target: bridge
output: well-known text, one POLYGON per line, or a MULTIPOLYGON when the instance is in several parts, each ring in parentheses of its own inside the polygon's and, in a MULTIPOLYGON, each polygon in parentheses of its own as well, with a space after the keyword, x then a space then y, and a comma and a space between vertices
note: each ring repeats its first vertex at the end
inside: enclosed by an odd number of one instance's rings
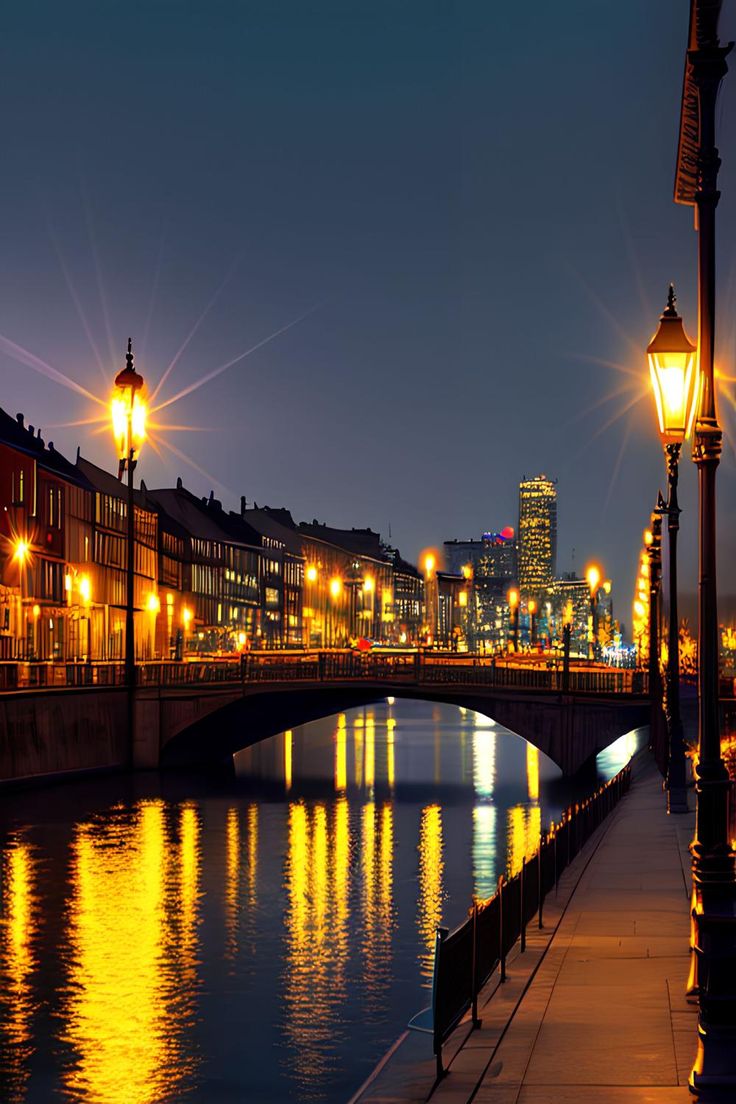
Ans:
POLYGON ((646 672, 598 667, 567 670, 496 662, 485 657, 420 654, 304 653, 250 654, 237 660, 146 663, 137 667, 132 745, 128 727, 129 693, 121 664, 0 665, 0 781, 55 775, 70 771, 131 766, 144 769, 211 766, 230 762, 233 753, 287 729, 390 696, 455 704, 484 714, 535 745, 570 776, 619 736, 650 720, 646 672))

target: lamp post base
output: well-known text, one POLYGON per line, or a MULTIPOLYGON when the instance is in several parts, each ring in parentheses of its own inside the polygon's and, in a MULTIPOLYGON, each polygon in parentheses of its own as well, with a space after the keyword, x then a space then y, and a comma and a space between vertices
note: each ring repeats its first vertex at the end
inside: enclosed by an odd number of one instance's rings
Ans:
POLYGON ((687 796, 687 789, 683 786, 677 786, 667 787, 667 814, 685 814, 689 812, 687 796))

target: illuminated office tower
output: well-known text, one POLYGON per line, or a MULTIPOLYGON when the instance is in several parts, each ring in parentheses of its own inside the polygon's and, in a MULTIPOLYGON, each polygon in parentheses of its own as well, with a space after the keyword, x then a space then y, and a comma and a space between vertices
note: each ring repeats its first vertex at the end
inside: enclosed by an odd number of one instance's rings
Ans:
POLYGON ((523 597, 540 595, 552 585, 556 569, 557 519, 557 499, 556 480, 550 480, 544 474, 529 479, 523 478, 519 487, 518 570, 518 582, 523 597))

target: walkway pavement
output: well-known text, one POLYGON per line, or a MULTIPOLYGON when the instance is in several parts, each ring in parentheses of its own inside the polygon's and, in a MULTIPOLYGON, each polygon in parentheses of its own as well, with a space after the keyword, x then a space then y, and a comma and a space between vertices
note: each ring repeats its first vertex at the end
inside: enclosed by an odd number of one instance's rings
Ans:
POLYGON ((557 899, 546 905, 542 932, 533 921, 525 955, 516 953, 509 962, 509 980, 502 987, 495 978, 483 996, 481 1029, 472 1031, 464 1024, 444 1050, 449 1074, 433 1088, 431 1056, 426 1038, 403 1038, 395 1053, 358 1097, 362 1104, 406 1104, 431 1099, 432 1104, 604 1104, 672 1104, 692 1100, 686 1085, 696 1046, 696 1007, 686 1002, 684 992, 689 963, 689 855, 686 849, 694 828, 694 815, 667 817, 659 773, 646 755, 637 757, 631 791, 584 848, 561 881, 557 899))

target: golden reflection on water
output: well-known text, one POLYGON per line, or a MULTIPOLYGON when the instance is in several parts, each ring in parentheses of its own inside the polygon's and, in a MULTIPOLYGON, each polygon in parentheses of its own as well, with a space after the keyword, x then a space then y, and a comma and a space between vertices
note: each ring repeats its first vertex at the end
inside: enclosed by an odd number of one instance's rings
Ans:
POLYGON ((535 854, 539 847, 541 827, 541 808, 537 805, 533 806, 518 804, 507 810, 507 870, 510 878, 519 872, 524 861, 535 854))
POLYGON ((334 769, 335 789, 337 793, 343 793, 347 787, 347 734, 345 713, 340 713, 337 719, 337 727, 335 733, 335 752, 334 769))
POLYGON ((375 721, 372 712, 367 715, 365 722, 365 765, 364 769, 365 783, 365 787, 368 792, 373 790, 375 783, 375 721))
POLYGON ((334 808, 331 833, 326 806, 320 802, 309 808, 303 801, 290 803, 288 815, 288 844, 284 872, 287 906, 285 919, 286 947, 282 979, 285 1032, 291 1046, 284 1059, 292 1075, 308 1096, 317 1095, 331 1064, 337 1010, 346 998, 345 970, 349 955, 349 935, 347 926, 349 913, 350 867, 348 859, 350 851, 348 802, 343 798, 334 808))
POLYGON ((442 811, 439 805, 433 804, 425 807, 421 812, 419 846, 419 891, 417 924, 423 947, 419 957, 421 976, 431 981, 436 928, 441 924, 443 889, 442 881, 444 865, 442 854, 442 811))
POLYGON ((393 790, 395 786, 395 719, 390 716, 387 720, 387 735, 386 740, 387 762, 387 780, 389 788, 393 790))
POLYGON ((240 883, 240 822, 237 808, 231 807, 227 810, 226 823, 225 901, 226 958, 233 959, 237 955, 238 943, 237 939, 240 883))
POLYGON ((283 753, 285 789, 287 793, 291 790, 292 784, 292 760, 293 738, 292 730, 286 730, 283 735, 283 753))
POLYGON ((258 852, 259 824, 259 806, 255 803, 250 803, 247 808, 246 815, 247 840, 246 845, 247 864, 245 874, 249 915, 253 915, 257 902, 258 852))
POLYGON ((178 894, 167 879, 171 853, 162 801, 142 802, 131 814, 121 812, 106 825, 78 824, 71 848, 71 897, 68 908, 66 966, 68 983, 63 994, 64 1026, 61 1037, 73 1052, 64 1071, 64 1089, 74 1100, 98 1104, 149 1104, 180 1092, 196 1064, 182 1043, 182 1035, 192 1017, 195 934, 197 909, 198 825, 193 807, 181 811, 178 894), (178 904, 181 932, 178 947, 173 923, 178 904))
POLYGON ((2 896, 0 902, 0 977, 3 988, 3 1045, 0 1051, 2 1098, 8 1104, 19 1104, 25 1097, 25 1088, 29 1074, 28 1063, 34 1049, 32 1039, 32 1021, 36 1006, 31 985, 31 977, 36 966, 33 942, 36 930, 35 914, 36 871, 31 849, 27 843, 17 842, 5 852, 2 862, 2 896))
POLYGON ((540 790, 539 765, 539 750, 532 744, 527 741, 526 748, 526 760, 527 782, 528 796, 530 801, 538 801, 540 790))

